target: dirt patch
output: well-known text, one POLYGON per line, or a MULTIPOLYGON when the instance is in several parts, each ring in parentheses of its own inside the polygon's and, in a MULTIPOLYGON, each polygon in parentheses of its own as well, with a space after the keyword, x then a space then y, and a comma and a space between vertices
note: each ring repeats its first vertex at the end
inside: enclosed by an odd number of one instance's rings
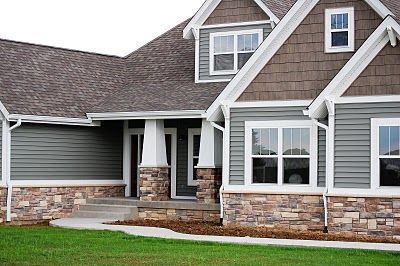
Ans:
POLYGON ((343 234, 324 233, 321 231, 308 231, 286 230, 280 230, 263 227, 224 226, 217 223, 207 222, 195 222, 173 221, 141 220, 133 220, 131 221, 119 221, 111 224, 116 225, 141 226, 166 228, 176 232, 188 234, 201 235, 229 236, 242 237, 270 238, 283 239, 319 240, 332 241, 361 242, 390 243, 395 243, 400 244, 400 240, 393 239, 386 237, 364 236, 351 236, 343 234))

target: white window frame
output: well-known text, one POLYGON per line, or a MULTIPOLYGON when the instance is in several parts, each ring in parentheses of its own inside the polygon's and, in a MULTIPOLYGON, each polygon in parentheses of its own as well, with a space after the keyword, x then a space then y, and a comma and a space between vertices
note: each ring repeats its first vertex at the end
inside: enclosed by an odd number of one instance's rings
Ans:
POLYGON ((286 121, 246 121, 245 124, 245 186, 250 187, 256 187, 261 190, 283 192, 291 190, 296 191, 301 191, 308 188, 317 188, 318 181, 317 164, 318 157, 317 151, 318 133, 317 128, 313 122, 308 120, 301 121, 297 120, 292 121, 288 120, 286 121), (253 183, 252 180, 252 129, 264 129, 266 128, 278 128, 278 183, 276 184, 253 183), (283 128, 310 128, 310 156, 294 155, 291 156, 283 155, 283 128), (283 174, 283 158, 290 158, 288 157, 299 158, 303 157, 310 159, 310 180, 309 184, 285 184, 283 174))
MULTIPOLYGON (((199 128, 189 128, 188 131, 188 176, 187 180, 188 186, 197 186, 197 184, 196 180, 193 179, 193 171, 195 166, 193 164, 193 159, 197 158, 194 156, 193 157, 194 145, 194 136, 198 136, 197 135, 201 137, 201 129, 199 128)), ((196 157, 198 158, 199 156, 196 157)))
MULTIPOLYGON (((371 189, 375 190, 379 190, 383 191, 388 192, 392 191, 398 194, 400 191, 400 186, 380 186, 380 158, 382 158, 379 153, 379 141, 380 137, 379 132, 379 128, 383 126, 400 126, 400 118, 372 118, 371 121, 371 189)), ((400 154, 395 156, 390 156, 390 158, 400 158, 400 154)))
POLYGON ((355 51, 355 24, 354 7, 349 7, 345 8, 327 9, 325 11, 325 52, 328 53, 353 52, 355 51), (336 31, 340 32, 345 31, 344 29, 336 30, 331 29, 331 15, 335 14, 348 14, 348 30, 347 28, 348 34, 348 46, 334 47, 332 45, 332 32, 336 32, 336 31))
POLYGON ((209 65, 209 71, 211 76, 216 75, 234 75, 239 71, 238 66, 238 54, 243 53, 250 53, 250 51, 246 51, 244 52, 238 51, 238 36, 246 34, 258 34, 259 41, 258 46, 260 46, 263 40, 263 29, 254 29, 252 30, 246 30, 236 31, 222 32, 210 33, 209 59, 210 64, 209 65), (227 53, 214 53, 214 37, 220 37, 229 36, 234 35, 234 48, 232 53, 231 52, 227 53), (234 57, 234 70, 228 70, 214 71, 214 56, 222 54, 232 54, 233 53, 234 57))

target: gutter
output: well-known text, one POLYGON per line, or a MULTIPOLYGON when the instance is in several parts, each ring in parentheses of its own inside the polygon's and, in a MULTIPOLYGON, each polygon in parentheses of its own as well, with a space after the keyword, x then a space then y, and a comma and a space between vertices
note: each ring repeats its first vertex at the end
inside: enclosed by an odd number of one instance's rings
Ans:
MULTIPOLYGON (((219 190, 220 204, 220 221, 222 225, 223 223, 224 213, 223 198, 224 184, 222 179, 222 184, 219 190)), ((210 122, 213 127, 221 131, 223 135, 223 143, 225 143, 225 128, 219 125, 214 122, 210 122)), ((224 147, 223 148, 224 150, 224 147)))
POLYGON ((6 150, 7 148, 6 167, 6 179, 7 193, 6 214, 6 220, 7 222, 11 222, 11 212, 12 194, 13 186, 12 188, 11 175, 11 132, 22 125, 22 119, 18 119, 17 123, 11 127, 6 130, 6 135, 7 133, 6 139, 7 145, 6 150))
POLYGON ((325 174, 325 189, 323 193, 324 211, 324 233, 328 233, 328 215, 327 196, 329 191, 328 186, 328 168, 329 164, 328 155, 328 141, 329 127, 317 121, 316 119, 312 118, 312 122, 317 126, 325 130, 326 134, 326 150, 325 161, 326 165, 325 174))

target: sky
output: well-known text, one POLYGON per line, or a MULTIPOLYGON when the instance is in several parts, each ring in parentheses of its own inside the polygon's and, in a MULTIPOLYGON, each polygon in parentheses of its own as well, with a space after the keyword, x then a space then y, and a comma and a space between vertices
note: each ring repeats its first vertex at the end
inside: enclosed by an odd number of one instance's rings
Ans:
POLYGON ((181 22, 193 16, 205 0, 0 0, 0 38, 86 51, 112 55, 124 56, 135 50, 181 22))

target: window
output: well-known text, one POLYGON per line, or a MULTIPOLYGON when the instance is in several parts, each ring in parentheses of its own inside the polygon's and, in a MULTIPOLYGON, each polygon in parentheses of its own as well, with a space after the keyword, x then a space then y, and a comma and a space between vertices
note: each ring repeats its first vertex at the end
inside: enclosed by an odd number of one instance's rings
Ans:
POLYGON ((371 167, 372 185, 374 188, 400 186, 400 119, 372 119, 372 139, 371 150, 372 162, 371 167))
POLYGON ((251 185, 267 184, 268 185, 316 185, 316 170, 315 166, 316 150, 316 130, 314 125, 309 121, 281 121, 279 122, 246 122, 246 162, 245 166, 246 170, 246 184, 251 185))
POLYGON ((351 52, 355 50, 354 43, 354 8, 343 8, 339 9, 326 9, 325 26, 325 51, 329 53, 336 52, 351 52))
POLYGON ((191 186, 196 186, 197 184, 196 179, 197 181, 197 172, 195 167, 198 165, 199 159, 200 141, 201 129, 188 129, 188 185, 191 186))
POLYGON ((236 74, 239 69, 241 69, 253 54, 254 52, 262 42, 263 30, 259 29, 260 30, 244 31, 235 32, 213 33, 210 34, 210 75, 236 74))

